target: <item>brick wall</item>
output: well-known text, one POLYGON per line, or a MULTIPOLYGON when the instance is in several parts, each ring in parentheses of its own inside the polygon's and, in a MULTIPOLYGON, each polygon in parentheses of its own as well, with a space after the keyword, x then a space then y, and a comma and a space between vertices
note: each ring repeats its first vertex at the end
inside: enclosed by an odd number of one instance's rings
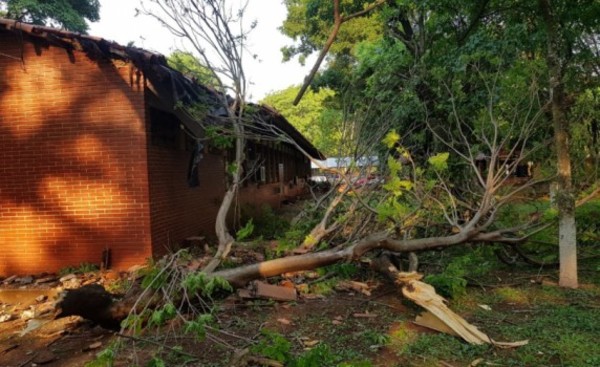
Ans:
POLYGON ((210 238, 214 237, 214 228, 216 215, 224 193, 225 181, 223 160, 220 155, 204 152, 198 168, 199 185, 191 188, 186 180, 192 151, 180 148, 164 147, 152 143, 152 139, 148 139, 149 184, 150 196, 152 247, 154 255, 162 255, 169 249, 176 249, 181 242, 187 237, 201 235, 210 238))
POLYGON ((34 45, 26 40, 23 46, 24 64, 5 55, 21 56, 21 43, 13 34, 0 32, 0 73, 0 249, 0 275, 50 272, 85 262, 99 264, 104 248, 111 248, 113 266, 121 269, 142 261, 150 255, 150 241, 144 113, 143 82, 125 63, 91 60, 83 53, 40 44, 34 45))
MULTIPOLYGON (((148 140, 148 152, 152 242, 155 255, 162 255, 169 249, 176 249, 184 239, 191 236, 201 235, 213 240, 215 236, 214 229, 215 219, 225 191, 225 165, 223 157, 218 151, 212 152, 205 148, 198 170, 199 186, 189 188, 186 178, 189 163, 192 152, 183 148, 186 144, 181 144, 177 147, 165 147, 153 143, 151 136, 148 140)), ((304 181, 300 180, 296 185, 287 184, 283 186, 283 194, 281 194, 281 187, 278 182, 265 184, 249 183, 242 187, 230 213, 230 227, 232 226, 233 210, 251 206, 259 208, 265 204, 278 209, 282 201, 305 192, 304 181)), ((294 169, 303 165, 299 163, 294 169)), ((149 135, 151 129, 149 121, 149 135)))

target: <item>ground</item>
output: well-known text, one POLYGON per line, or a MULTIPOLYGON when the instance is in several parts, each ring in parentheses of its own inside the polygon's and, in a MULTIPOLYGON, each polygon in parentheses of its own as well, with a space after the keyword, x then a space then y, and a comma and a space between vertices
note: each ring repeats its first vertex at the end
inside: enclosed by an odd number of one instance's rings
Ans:
MULTIPOLYGON (((242 299, 234 295, 224 296, 214 302, 218 312, 203 341, 181 331, 181 325, 174 321, 166 325, 159 334, 141 335, 137 341, 125 339, 114 361, 116 366, 146 365, 151 366, 230 366, 234 362, 245 366, 276 365, 275 359, 289 366, 600 366, 600 352, 597 343, 600 332, 600 288, 598 282, 598 263, 597 259, 582 263, 581 271, 582 285, 578 290, 567 290, 556 287, 556 271, 525 268, 510 268, 499 264, 492 272, 470 282, 466 294, 450 299, 450 307, 495 339, 501 341, 529 340, 529 344, 521 348, 503 349, 487 346, 470 346, 454 337, 438 333, 415 325, 412 320, 423 310, 402 298, 396 285, 361 266, 350 277, 355 283, 349 283, 349 276, 328 277, 313 273, 297 275, 292 279, 301 284, 300 290, 306 293, 295 302, 277 302, 261 299, 242 299), (179 331, 178 343, 168 348, 156 343, 165 335, 179 331), (234 358, 234 349, 241 350, 248 347, 248 353, 234 358)), ((31 309, 28 304, 46 305, 52 302, 32 299, 33 295, 41 292, 53 297, 51 289, 64 285, 58 280, 45 287, 33 283, 19 291, 28 295, 6 299, 6 289, 1 297, 3 314, 13 313, 18 319, 0 323, 0 366, 83 366, 95 359, 96 366, 108 365, 106 355, 114 350, 115 334, 75 317, 52 320, 53 312, 44 311, 32 321, 21 319, 23 312, 31 309), (25 334, 26 326, 35 327, 38 319, 42 326, 25 334)), ((79 275, 82 283, 107 280, 97 275, 79 275)))

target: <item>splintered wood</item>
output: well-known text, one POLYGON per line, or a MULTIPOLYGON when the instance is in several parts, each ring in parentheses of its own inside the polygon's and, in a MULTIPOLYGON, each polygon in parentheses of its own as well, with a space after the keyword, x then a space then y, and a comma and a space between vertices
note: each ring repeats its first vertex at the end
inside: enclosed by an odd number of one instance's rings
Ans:
POLYGON ((528 340, 509 343, 503 342, 497 342, 448 308, 445 299, 436 293, 435 289, 430 285, 420 281, 421 276, 414 273, 398 273, 397 279, 397 283, 401 285, 403 295, 428 311, 417 317, 415 323, 422 326, 441 332, 457 336, 469 343, 478 345, 485 344, 492 344, 499 347, 508 348, 521 346, 527 344, 528 340))

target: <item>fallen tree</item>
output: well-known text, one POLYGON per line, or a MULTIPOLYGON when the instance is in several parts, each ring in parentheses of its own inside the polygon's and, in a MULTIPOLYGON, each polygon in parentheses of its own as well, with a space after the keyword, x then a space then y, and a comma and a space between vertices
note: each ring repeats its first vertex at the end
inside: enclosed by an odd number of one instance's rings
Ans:
MULTIPOLYGON (((328 206, 322 213, 319 222, 294 249, 308 252, 218 271, 218 264, 236 243, 228 232, 228 241, 220 241, 216 254, 200 271, 194 270, 179 252, 167 257, 156 267, 121 300, 108 301, 112 297, 95 289, 71 290, 59 305, 62 316, 77 314, 110 327, 139 328, 140 324, 148 322, 151 312, 172 304, 177 311, 197 313, 209 309, 204 298, 221 283, 243 288, 251 280, 274 277, 284 273, 314 269, 340 262, 351 262, 381 251, 399 255, 412 254, 414 271, 416 253, 470 243, 483 244, 519 244, 548 225, 537 216, 522 224, 500 229, 495 222, 501 209, 519 194, 545 180, 529 178, 511 183, 514 174, 531 153, 529 138, 544 110, 543 106, 514 107, 514 111, 521 110, 529 111, 526 116, 518 116, 504 106, 499 113, 493 103, 494 94, 490 92, 490 102, 484 109, 489 117, 480 131, 475 132, 456 115, 454 123, 445 131, 431 129, 435 135, 449 150, 432 156, 423 164, 416 163, 398 133, 383 128, 364 143, 372 149, 376 141, 383 141, 386 153, 385 183, 371 187, 359 186, 351 178, 351 168, 337 171, 340 181, 327 198, 328 206), (449 163, 464 165, 461 190, 452 187, 457 174, 449 172, 449 163), (90 313, 86 302, 78 302, 81 297, 101 298, 96 315, 90 313), (516 116, 507 130, 501 133, 501 126, 508 116, 516 116), (315 252, 316 244, 324 241, 331 248, 315 252), (438 228, 433 235, 422 234, 421 228, 438 228)), ((249 113, 240 117, 239 121, 247 132, 260 130, 280 141, 295 145, 299 151, 303 149, 275 125, 262 119, 260 115, 249 113)), ((531 100, 518 103, 533 104, 537 99, 532 96, 531 100)), ((226 227, 219 227, 222 233, 226 227)))
MULTIPOLYGON (((233 103, 223 94, 227 108, 230 130, 225 132, 236 141, 235 167, 231 184, 222 204, 216 228, 219 239, 218 247, 210 260, 203 263, 204 267, 191 266, 188 252, 177 252, 162 259, 145 271, 123 298, 117 298, 97 286, 68 291, 59 303, 60 316, 79 315, 126 335, 137 334, 150 327, 159 327, 169 320, 178 319, 199 328, 214 332, 206 322, 212 315, 211 295, 218 289, 243 288, 252 280, 276 277, 284 273, 315 269, 340 262, 355 262, 367 257, 372 257, 375 269, 393 278, 397 277, 400 269, 391 266, 384 256, 411 256, 411 270, 416 270, 416 253, 468 244, 519 244, 546 226, 538 216, 521 224, 504 227, 497 225, 496 219, 504 206, 526 190, 547 179, 530 177, 515 181, 515 174, 535 148, 530 145, 530 137, 546 107, 538 105, 537 90, 532 90, 531 100, 521 100, 511 109, 505 102, 501 109, 495 106, 496 94, 491 86, 488 105, 482 107, 480 126, 470 126, 455 112, 445 129, 429 127, 432 133, 448 150, 428 157, 413 158, 408 148, 403 146, 401 135, 390 129, 393 121, 381 121, 377 131, 364 131, 357 145, 355 160, 365 155, 379 155, 381 182, 371 186, 358 184, 353 178, 367 175, 368 169, 355 166, 337 169, 340 180, 317 207, 326 206, 318 215, 317 225, 285 255, 276 259, 219 270, 218 266, 231 250, 238 246, 227 225, 226 217, 235 198, 237 188, 249 172, 242 172, 243 141, 258 133, 275 141, 291 144, 310 158, 291 137, 251 108, 245 108, 244 92, 236 93, 233 103)), ((416 301, 420 296, 410 292, 411 282, 402 282, 403 294, 416 301)), ((220 1, 210 1, 215 12, 224 9, 220 1)), ((213 26, 226 26, 226 18, 220 18, 213 26)), ((439 312, 447 312, 440 304, 439 298, 435 306, 439 312)), ((224 34, 232 40, 239 40, 227 30, 224 34)), ((431 294, 432 290, 418 283, 420 288, 431 294)), ((243 73, 238 71, 234 74, 243 81, 243 73)), ((236 62, 232 66, 236 71, 242 64, 236 62)), ((455 98, 449 94, 449 100, 454 104, 455 98)), ((486 339, 476 332, 478 340, 486 339)))

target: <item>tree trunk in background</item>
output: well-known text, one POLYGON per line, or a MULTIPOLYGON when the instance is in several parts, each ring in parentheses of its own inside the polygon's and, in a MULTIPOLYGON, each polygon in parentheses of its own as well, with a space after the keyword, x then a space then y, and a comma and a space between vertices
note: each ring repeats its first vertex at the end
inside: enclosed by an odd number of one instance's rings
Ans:
POLYGON ((558 32, 556 18, 549 0, 539 0, 540 7, 547 31, 547 49, 546 58, 549 70, 549 82, 552 116, 555 139, 555 146, 557 157, 557 184, 556 203, 559 213, 559 251, 560 263, 559 286, 574 288, 578 287, 575 209, 575 200, 573 192, 569 148, 569 135, 568 122, 565 110, 565 95, 563 81, 563 70, 559 53, 561 49, 561 36, 558 32))

